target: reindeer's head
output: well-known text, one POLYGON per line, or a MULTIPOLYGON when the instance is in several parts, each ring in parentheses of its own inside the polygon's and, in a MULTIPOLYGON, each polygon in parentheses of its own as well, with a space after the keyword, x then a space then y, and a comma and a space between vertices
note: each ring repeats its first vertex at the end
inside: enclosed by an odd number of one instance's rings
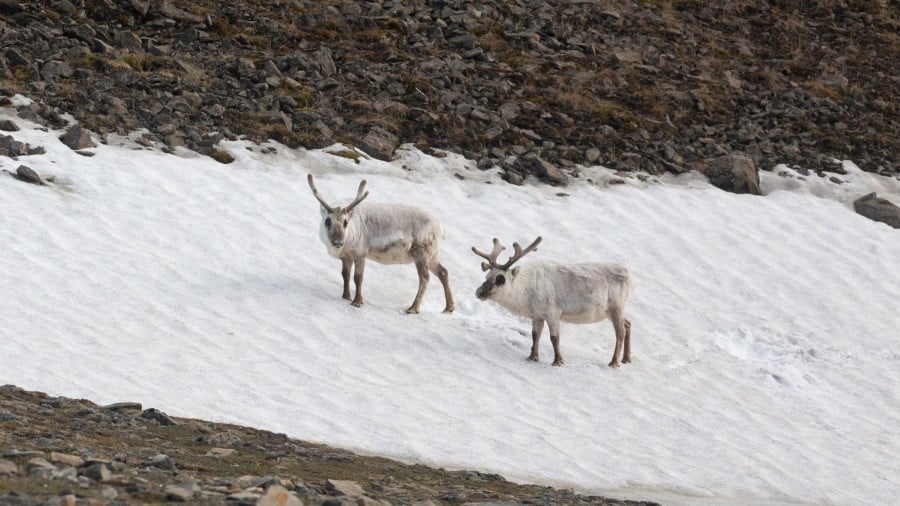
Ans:
POLYGON ((332 207, 320 196, 315 185, 313 176, 309 173, 308 178, 308 183, 316 199, 320 202, 323 221, 322 222, 323 229, 331 245, 336 248, 340 248, 343 246, 348 226, 353 215, 354 208, 368 196, 368 192, 364 191, 366 183, 364 179, 359 185, 356 197, 351 203, 343 207, 332 207))
POLYGON ((480 300, 485 300, 503 292, 507 289, 511 280, 516 274, 518 269, 511 269, 512 265, 528 253, 535 250, 543 238, 539 237, 524 250, 518 243, 513 243, 514 255, 508 259, 505 264, 497 264, 497 258, 504 249, 497 238, 493 238, 493 249, 490 254, 486 254, 472 247, 473 252, 488 261, 481 264, 482 270, 487 272, 485 281, 476 291, 476 295, 480 300))

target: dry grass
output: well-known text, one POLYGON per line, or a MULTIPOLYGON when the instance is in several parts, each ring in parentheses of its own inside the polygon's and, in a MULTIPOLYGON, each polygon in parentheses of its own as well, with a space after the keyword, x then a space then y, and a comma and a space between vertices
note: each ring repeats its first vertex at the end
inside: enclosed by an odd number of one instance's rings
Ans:
POLYGON ((168 59, 163 57, 149 54, 130 53, 123 56, 116 61, 123 63, 132 69, 139 72, 150 72, 168 67, 168 59))

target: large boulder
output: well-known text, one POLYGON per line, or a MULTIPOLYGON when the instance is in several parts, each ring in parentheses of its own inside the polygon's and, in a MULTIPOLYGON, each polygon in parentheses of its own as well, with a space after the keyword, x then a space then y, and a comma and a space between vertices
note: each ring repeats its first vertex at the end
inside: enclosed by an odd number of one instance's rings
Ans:
POLYGON ((533 158, 520 158, 519 162, 526 172, 530 172, 540 179, 554 185, 559 185, 564 186, 568 183, 568 179, 564 173, 555 165, 539 157, 533 158))
POLYGON ((371 129, 360 142, 360 148, 368 154, 375 158, 386 161, 390 161, 399 142, 398 138, 390 132, 380 127, 375 126, 371 129))
POLYGON ((77 150, 95 147, 97 146, 93 141, 89 132, 78 125, 72 125, 61 138, 62 142, 73 150, 77 150))
POLYGON ((875 221, 883 222, 894 228, 900 229, 900 207, 891 202, 886 199, 877 197, 876 193, 872 192, 854 201, 854 209, 857 213, 875 221))
POLYGON ((732 154, 706 160, 697 166, 698 171, 704 174, 714 186, 733 193, 761 195, 758 171, 751 158, 743 155, 732 154))

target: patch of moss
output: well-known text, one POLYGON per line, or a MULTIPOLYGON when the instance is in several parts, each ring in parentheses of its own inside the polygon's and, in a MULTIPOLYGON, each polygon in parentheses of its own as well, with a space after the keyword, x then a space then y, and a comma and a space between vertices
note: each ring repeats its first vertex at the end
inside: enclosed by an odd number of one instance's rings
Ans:
POLYGON ((817 96, 830 99, 836 102, 840 102, 842 98, 840 91, 834 88, 825 85, 819 82, 813 82, 811 83, 807 83, 805 86, 811 93, 817 96))
POLYGON ((15 80, 21 82, 26 82, 31 80, 30 75, 27 69, 23 66, 16 66, 12 68, 12 73, 15 80))
POLYGON ((9 493, 14 493, 22 495, 55 496, 71 493, 76 488, 70 483, 59 481, 51 481, 34 478, 26 478, 12 479, 0 478, 0 496, 9 493))
POLYGON ((140 72, 148 72, 164 68, 167 62, 165 58, 158 56, 146 54, 140 54, 133 53, 124 55, 120 58, 118 60, 134 70, 140 72))
POLYGON ((308 110, 313 109, 319 104, 319 96, 317 91, 308 86, 293 87, 283 84, 281 84, 278 89, 279 94, 293 98, 297 103, 295 110, 308 110))
POLYGON ((349 159, 359 163, 360 159, 362 156, 360 153, 354 150, 346 149, 339 150, 327 151, 325 152, 331 155, 349 159))

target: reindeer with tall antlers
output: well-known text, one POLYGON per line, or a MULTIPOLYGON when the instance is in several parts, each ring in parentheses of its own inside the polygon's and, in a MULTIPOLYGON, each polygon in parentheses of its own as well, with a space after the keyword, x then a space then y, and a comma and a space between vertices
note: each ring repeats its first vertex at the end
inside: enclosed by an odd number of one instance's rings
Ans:
POLYGON ((421 209, 407 205, 362 203, 369 193, 365 191, 366 181, 360 182, 355 199, 343 206, 331 206, 320 196, 311 173, 308 177, 308 183, 315 197, 320 202, 322 219, 320 237, 330 255, 342 261, 343 290, 342 297, 350 301, 350 279, 352 270, 356 291, 351 303, 358 308, 364 304, 362 286, 367 257, 381 264, 396 264, 415 263, 420 283, 415 298, 407 313, 418 313, 429 279, 429 273, 434 273, 442 283, 446 304, 444 313, 454 312, 455 306, 449 283, 448 270, 439 262, 439 244, 444 235, 443 227, 432 215, 421 209))
POLYGON ((473 252, 487 261, 482 263, 482 270, 487 272, 485 281, 475 292, 480 300, 492 300, 515 314, 532 319, 532 348, 527 360, 538 361, 538 347, 545 322, 548 326, 555 357, 552 365, 559 366, 564 363, 560 350, 560 321, 584 324, 610 319, 615 330, 616 344, 609 367, 618 367, 620 363, 631 362, 630 347, 631 323, 624 315, 624 308, 633 290, 633 282, 627 268, 618 264, 596 263, 561 264, 550 262, 533 262, 513 267, 523 256, 537 248, 543 238, 539 237, 524 250, 518 243, 513 243, 514 253, 503 265, 496 260, 504 248, 497 238, 493 238, 493 249, 489 255, 473 247, 473 252))

